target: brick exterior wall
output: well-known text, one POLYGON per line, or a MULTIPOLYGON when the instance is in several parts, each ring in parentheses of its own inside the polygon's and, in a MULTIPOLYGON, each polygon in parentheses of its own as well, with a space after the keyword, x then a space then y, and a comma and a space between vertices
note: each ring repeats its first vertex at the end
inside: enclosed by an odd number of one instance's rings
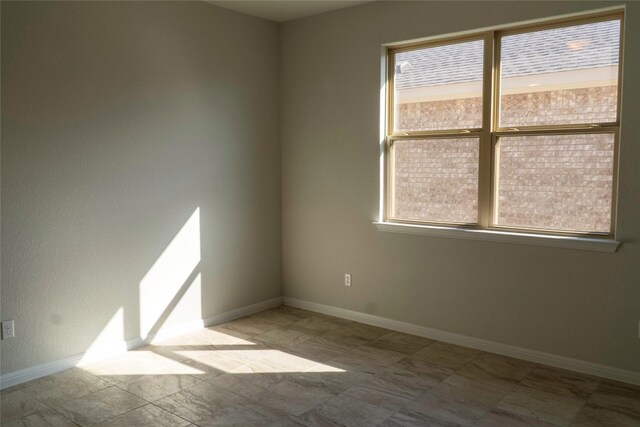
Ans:
POLYGON ((599 87, 520 94, 503 96, 501 102, 501 125, 505 127, 513 127, 529 125, 547 125, 606 122, 615 121, 617 104, 617 85, 607 87, 599 87))
POLYGON ((395 184, 394 188, 395 196, 394 216, 398 218, 428 221, 473 223, 477 222, 478 153, 478 138, 457 138, 455 139, 435 139, 424 141, 404 140, 395 142, 394 149, 395 184))
MULTIPOLYGON (((602 122, 615 121, 617 101, 617 86, 551 91, 501 96, 501 124, 505 127, 513 127, 529 125, 546 125, 602 122)), ((401 104, 397 106, 396 130, 401 131, 476 128, 482 127, 482 102, 480 97, 472 98, 401 104)))
POLYGON ((472 98, 437 101, 418 103, 412 103, 398 104, 397 111, 396 130, 401 131, 435 130, 450 129, 477 128, 482 127, 482 102, 480 97, 476 98, 472 98))
POLYGON ((501 138, 499 146, 500 159, 498 197, 499 209, 498 224, 530 228, 559 229, 563 230, 608 232, 610 228, 610 215, 612 184, 614 138, 612 134, 591 134, 586 135, 534 136, 501 138))
MULTIPOLYGON (((613 135, 585 135, 503 138, 500 147, 499 194, 499 209, 498 224, 527 228, 558 229, 572 231, 609 232, 613 166, 613 135)), ((475 222, 477 207, 477 138, 395 142, 395 185, 395 218, 440 222, 475 222)), ((617 87, 605 87, 503 96, 502 123, 506 126, 615 121, 617 87)), ((409 130, 421 129, 475 127, 474 121, 480 117, 481 103, 480 98, 453 100, 398 105, 398 129, 409 130)))

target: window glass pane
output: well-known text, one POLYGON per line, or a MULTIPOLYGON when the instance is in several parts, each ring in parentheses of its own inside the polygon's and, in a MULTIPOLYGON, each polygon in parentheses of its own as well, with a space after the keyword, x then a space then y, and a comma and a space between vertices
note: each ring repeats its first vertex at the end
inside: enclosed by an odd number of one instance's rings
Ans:
POLYGON ((393 172, 392 181, 392 218, 441 223, 477 223, 477 218, 479 138, 453 138, 446 139, 396 140, 392 146, 393 172))
POLYGON ((498 162, 496 214, 496 225, 529 228, 583 232, 610 232, 611 223, 612 185, 613 170, 614 134, 574 134, 565 135, 501 137, 496 148, 498 162))
POLYGON ((474 41, 412 50, 395 54, 394 88, 394 128, 396 132, 451 129, 482 128, 482 87, 483 65, 483 40, 474 41))
POLYGON ((616 120, 620 25, 620 20, 613 20, 506 36, 501 38, 500 125, 504 127, 612 122, 616 120))

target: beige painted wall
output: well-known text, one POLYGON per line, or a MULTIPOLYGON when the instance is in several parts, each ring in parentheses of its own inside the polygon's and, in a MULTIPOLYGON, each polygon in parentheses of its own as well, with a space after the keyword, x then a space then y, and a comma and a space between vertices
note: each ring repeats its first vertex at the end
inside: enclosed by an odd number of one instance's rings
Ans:
POLYGON ((281 29, 282 165, 284 292, 287 296, 399 320, 448 331, 640 372, 640 342, 637 325, 640 318, 640 166, 640 102, 640 3, 627 3, 624 85, 622 116, 618 236, 624 243, 615 254, 379 232, 371 224, 378 216, 379 150, 380 45, 386 43, 505 24, 610 6, 614 2, 536 2, 519 2, 517 7, 503 2, 377 2, 284 24, 281 29), (343 273, 353 273, 353 287, 343 287, 343 273))
POLYGON ((278 61, 278 25, 198 2, 2 2, 2 319, 15 319, 17 338, 2 341, 2 374, 84 352, 99 335, 103 345, 139 336, 141 312, 158 315, 148 299, 158 296, 147 288, 141 293, 141 281, 153 289, 173 289, 185 294, 162 327, 215 315, 281 295, 281 244, 278 61), (160 256, 199 207, 199 224, 190 223, 172 248, 160 256))

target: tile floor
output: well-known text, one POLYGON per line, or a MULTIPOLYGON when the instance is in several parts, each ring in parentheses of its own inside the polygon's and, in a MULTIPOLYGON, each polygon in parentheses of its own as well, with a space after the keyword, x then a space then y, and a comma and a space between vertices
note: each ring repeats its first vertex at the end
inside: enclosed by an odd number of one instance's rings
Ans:
POLYGON ((69 370, 1 391, 1 422, 2 426, 220 426, 226 425, 249 426, 467 426, 640 426, 640 387, 597 378, 322 315, 283 306, 134 351, 112 360, 69 370))

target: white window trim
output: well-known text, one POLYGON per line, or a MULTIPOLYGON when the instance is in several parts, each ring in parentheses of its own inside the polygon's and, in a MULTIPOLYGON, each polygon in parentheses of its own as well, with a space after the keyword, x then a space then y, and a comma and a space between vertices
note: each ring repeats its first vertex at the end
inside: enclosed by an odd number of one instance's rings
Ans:
POLYGON ((485 229, 474 229, 458 227, 410 224, 377 221, 373 223, 378 231, 426 235, 430 236, 495 242, 527 245, 573 249, 598 252, 615 253, 621 242, 616 240, 582 237, 514 232, 485 229))

